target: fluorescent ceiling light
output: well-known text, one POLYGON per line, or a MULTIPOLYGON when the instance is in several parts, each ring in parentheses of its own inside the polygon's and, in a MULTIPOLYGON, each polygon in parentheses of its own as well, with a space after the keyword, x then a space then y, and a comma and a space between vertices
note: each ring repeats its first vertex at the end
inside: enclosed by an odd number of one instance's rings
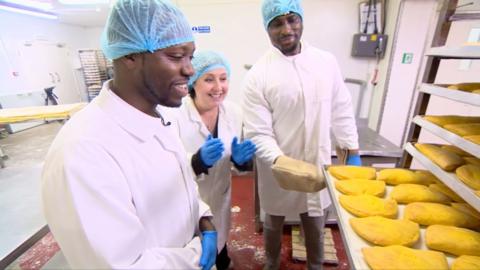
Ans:
POLYGON ((0 2, 0 10, 6 10, 4 11, 14 12, 22 14, 34 16, 49 19, 56 19, 58 18, 57 14, 50 12, 40 10, 13 4, 5 3, 0 2))
POLYGON ((22 0, 5 0, 1 2, 4 2, 11 3, 16 5, 29 7, 44 10, 51 10, 53 7, 52 3, 50 1, 22 0))
POLYGON ((100 4, 107 4, 111 1, 109 0, 58 0, 61 4, 68 5, 83 5, 100 4))

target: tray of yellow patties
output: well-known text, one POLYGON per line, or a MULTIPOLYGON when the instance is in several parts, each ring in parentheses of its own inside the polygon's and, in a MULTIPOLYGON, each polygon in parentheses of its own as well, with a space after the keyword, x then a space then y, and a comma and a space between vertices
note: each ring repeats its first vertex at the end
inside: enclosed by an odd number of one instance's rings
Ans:
POLYGON ((468 264, 473 265, 480 264, 480 214, 465 202, 428 171, 393 168, 389 169, 381 168, 344 166, 325 166, 323 170, 330 195, 337 214, 337 220, 352 269, 449 269, 454 265, 468 264), (455 263, 459 256, 463 257, 455 263))

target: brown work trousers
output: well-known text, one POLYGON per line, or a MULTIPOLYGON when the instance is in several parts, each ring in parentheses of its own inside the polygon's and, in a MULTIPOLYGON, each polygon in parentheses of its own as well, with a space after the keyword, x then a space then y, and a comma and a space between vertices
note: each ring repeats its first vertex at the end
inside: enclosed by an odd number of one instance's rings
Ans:
MULTIPOLYGON (((322 269, 323 257, 323 230, 328 212, 325 208, 323 216, 313 217, 308 216, 308 213, 304 213, 300 214, 301 222, 303 228, 307 257, 307 269, 312 270, 317 270, 322 269)), ((264 243, 266 259, 264 270, 278 270, 280 267, 280 258, 281 244, 283 232, 284 216, 275 216, 266 213, 263 228, 264 243)))

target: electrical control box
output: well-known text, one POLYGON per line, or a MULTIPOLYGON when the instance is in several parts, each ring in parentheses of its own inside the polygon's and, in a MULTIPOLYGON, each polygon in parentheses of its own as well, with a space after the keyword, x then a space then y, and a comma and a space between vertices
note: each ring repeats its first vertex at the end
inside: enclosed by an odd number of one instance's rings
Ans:
POLYGON ((384 57, 387 41, 388 36, 381 34, 368 34, 360 33, 354 35, 351 55, 355 57, 377 57, 382 58, 384 57))

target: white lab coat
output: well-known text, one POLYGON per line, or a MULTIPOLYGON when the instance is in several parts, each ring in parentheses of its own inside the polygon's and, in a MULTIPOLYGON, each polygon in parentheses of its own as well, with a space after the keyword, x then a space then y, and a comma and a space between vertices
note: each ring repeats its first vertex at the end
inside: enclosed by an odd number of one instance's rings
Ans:
MULTIPOLYGON (((234 104, 225 101, 219 106, 218 129, 218 138, 222 140, 225 150, 221 159, 212 167, 208 171, 208 175, 204 174, 199 175, 196 179, 199 189, 200 196, 204 202, 208 204, 213 214, 213 221, 218 233, 217 244, 219 253, 228 239, 231 222, 231 172, 233 163, 231 161, 231 142, 236 135, 240 140, 241 130, 241 121, 239 118, 239 108, 234 104)), ((203 122, 190 96, 184 98, 182 106, 178 109, 163 109, 166 113, 166 119, 171 120, 174 126, 177 126, 180 136, 189 155, 190 163, 192 155, 196 153, 201 147, 210 133, 206 126, 203 122)))
POLYGON ((319 166, 331 163, 331 146, 330 129, 332 131, 340 148, 358 149, 358 136, 349 92, 344 83, 337 63, 333 55, 302 42, 302 53, 288 57, 273 47, 256 62, 246 76, 244 88, 245 98, 243 106, 244 114, 245 136, 252 139, 257 146, 257 169, 258 173, 260 206, 267 214, 283 216, 308 212, 310 216, 322 216, 324 209, 330 205, 331 201, 326 189, 313 193, 307 193, 284 190, 278 185, 271 172, 271 165, 278 156, 283 155, 313 163, 319 166))
POLYGON ((199 200, 196 184, 188 167, 186 152, 173 128, 163 126, 159 119, 146 115, 123 101, 110 90, 107 81, 98 97, 66 123, 53 142, 46 159, 42 177, 42 190, 44 211, 49 227, 60 246, 68 262, 73 269, 199 269, 198 263, 202 251, 198 231, 199 218, 204 215, 211 215, 206 204, 199 200))

